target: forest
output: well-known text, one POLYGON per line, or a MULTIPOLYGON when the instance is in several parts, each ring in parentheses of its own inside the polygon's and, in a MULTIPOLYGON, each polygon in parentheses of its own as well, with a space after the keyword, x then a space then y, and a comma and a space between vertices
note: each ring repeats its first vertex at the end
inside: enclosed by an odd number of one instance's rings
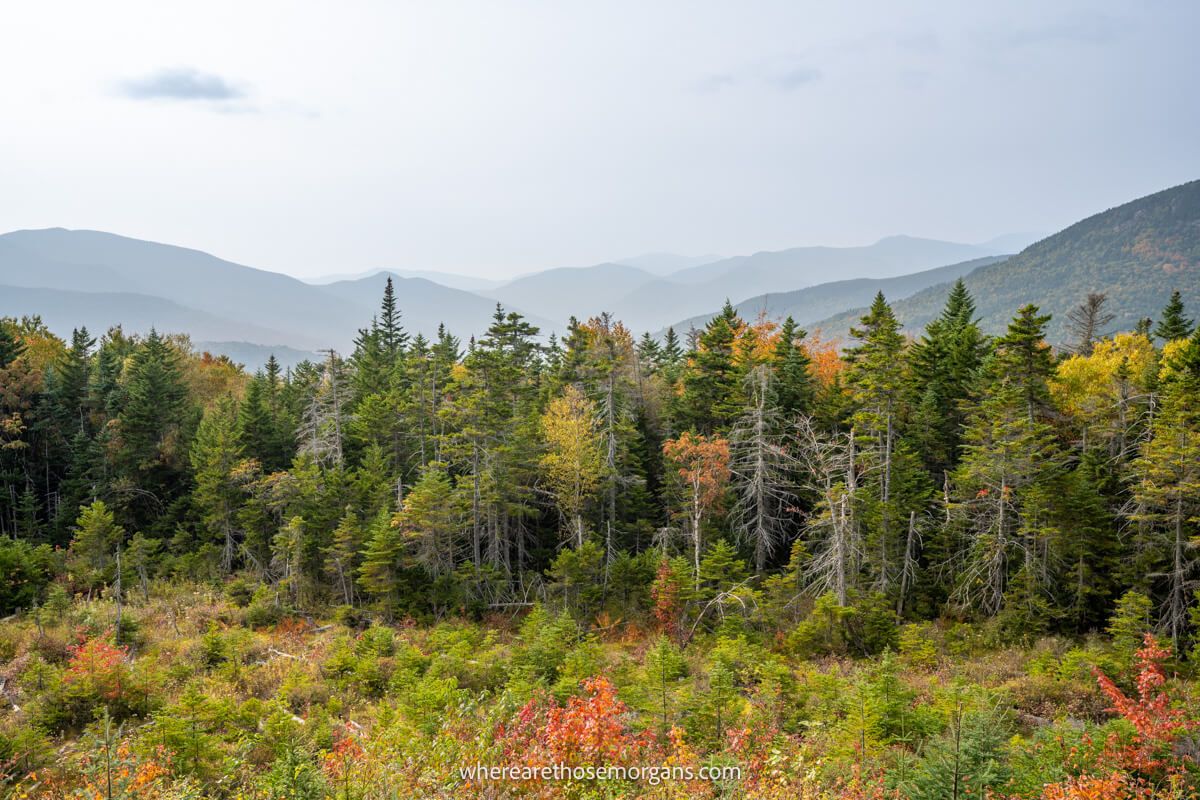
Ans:
POLYGON ((842 342, 764 318, 743 320, 730 304, 701 330, 639 336, 608 315, 572 322, 561 340, 498 306, 487 334, 463 342, 442 328, 434 338, 408 334, 390 279, 377 315, 358 333, 353 351, 283 370, 273 360, 253 375, 227 358, 195 352, 185 336, 78 330, 64 342, 34 317, 0 320, 0 795, 55 798, 710 797, 785 798, 1197 798, 1200 789, 1200 336, 1178 292, 1156 318, 1112 334, 1114 311, 1104 294, 1086 294, 1064 322, 1070 347, 1047 345, 1048 317, 1032 304, 1015 309, 1003 335, 985 336, 963 281, 919 337, 906 336, 882 293, 842 342), (667 766, 666 779, 478 779, 471 766, 667 766))

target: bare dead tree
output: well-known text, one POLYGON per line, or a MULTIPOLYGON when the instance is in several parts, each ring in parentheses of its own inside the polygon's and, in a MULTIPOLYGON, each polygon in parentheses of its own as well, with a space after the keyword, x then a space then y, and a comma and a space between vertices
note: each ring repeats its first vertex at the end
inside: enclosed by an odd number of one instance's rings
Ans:
POLYGON ((818 498, 817 505, 806 524, 806 534, 812 543, 814 555, 810 561, 805 576, 809 591, 815 594, 834 593, 840 605, 847 605, 849 591, 856 585, 863 556, 863 537, 856 510, 857 477, 855 473, 855 441, 853 431, 844 433, 826 433, 819 430, 808 417, 800 417, 795 426, 795 441, 799 462, 803 468, 805 487, 818 498))
POLYGON ((1072 336, 1072 351, 1079 355, 1090 355, 1096 339, 1104 335, 1104 330, 1117 316, 1103 309, 1108 299, 1105 293, 1089 293, 1084 302, 1067 312, 1068 328, 1072 336))
POLYGON ((308 405, 304 411, 297 431, 298 453, 309 455, 320 463, 341 465, 343 458, 343 439, 347 421, 343 412, 343 403, 345 396, 343 366, 340 358, 334 350, 329 349, 321 378, 315 389, 308 405))
POLYGON ((788 511, 797 505, 792 483, 797 462, 781 432, 781 425, 778 413, 769 403, 771 371, 764 364, 751 370, 746 379, 752 403, 735 425, 730 435, 732 460, 731 467, 737 494, 732 516, 733 528, 740 541, 753 547, 756 573, 762 574, 767 560, 787 538, 788 511))

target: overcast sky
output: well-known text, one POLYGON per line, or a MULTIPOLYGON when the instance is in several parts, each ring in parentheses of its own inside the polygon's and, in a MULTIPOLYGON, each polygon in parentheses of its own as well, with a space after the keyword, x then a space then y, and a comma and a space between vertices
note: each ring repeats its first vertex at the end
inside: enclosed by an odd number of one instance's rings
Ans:
POLYGON ((1174 2, 743 2, 565 2, 267 2, 256 0, 58 2, 5 3, 0 21, 0 230, 56 226, 97 229, 199 248, 238 262, 303 276, 380 268, 434 269, 497 276, 554 266, 583 265, 649 251, 728 255, 807 244, 863 244, 894 232, 972 242, 1015 231, 1053 231, 1090 213, 1200 176, 1200 2, 1174 2))

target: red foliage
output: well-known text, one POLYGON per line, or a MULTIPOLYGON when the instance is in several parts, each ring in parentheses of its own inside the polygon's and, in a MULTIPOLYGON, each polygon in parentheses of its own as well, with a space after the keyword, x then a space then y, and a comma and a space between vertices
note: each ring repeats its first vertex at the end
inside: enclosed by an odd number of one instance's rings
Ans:
POLYGON ((677 642, 681 635, 681 620, 680 587, 668 560, 664 558, 660 562, 651 590, 654 605, 653 614, 660 631, 677 642))
POLYGON ((126 664, 127 649, 111 644, 106 638, 96 637, 70 647, 70 659, 63 679, 65 683, 81 686, 98 697, 110 701, 120 700, 127 686, 126 664))
POLYGON ((1093 671, 1100 688, 1112 703, 1111 710, 1129 722, 1135 730, 1132 742, 1123 742, 1115 733, 1107 741, 1100 762, 1094 765, 1091 772, 1045 787, 1041 800, 1152 800, 1152 798, 1183 795, 1161 793, 1163 786, 1179 787, 1184 780, 1187 769, 1183 757, 1174 752, 1174 746, 1182 734, 1196 726, 1183 709, 1173 707, 1170 695, 1163 689, 1168 678, 1162 664, 1171 654, 1169 649, 1160 645, 1151 634, 1146 634, 1143 646, 1137 652, 1136 696, 1130 697, 1116 685, 1114 681, 1097 669, 1093 671))
POLYGON ((511 763, 534 767, 559 764, 572 766, 630 764, 654 746, 654 736, 649 733, 635 734, 624 719, 628 713, 628 707, 617 698, 615 689, 606 678, 596 677, 584 681, 585 697, 571 697, 565 707, 547 703, 544 697, 533 698, 524 706, 509 726, 501 726, 496 733, 511 763))
POLYGON ((1136 731, 1134 743, 1122 749, 1118 754, 1126 767, 1141 773, 1152 773, 1169 766, 1164 759, 1169 757, 1174 743, 1193 723, 1188 721, 1182 709, 1172 707, 1170 696, 1162 688, 1166 682, 1166 674, 1161 664, 1171 655, 1170 650, 1160 645, 1151 634, 1146 633, 1143 648, 1137 651, 1138 673, 1136 680, 1137 697, 1129 697, 1109 678, 1097 669, 1094 673, 1100 688, 1113 704, 1111 710, 1120 715, 1133 725, 1136 731))

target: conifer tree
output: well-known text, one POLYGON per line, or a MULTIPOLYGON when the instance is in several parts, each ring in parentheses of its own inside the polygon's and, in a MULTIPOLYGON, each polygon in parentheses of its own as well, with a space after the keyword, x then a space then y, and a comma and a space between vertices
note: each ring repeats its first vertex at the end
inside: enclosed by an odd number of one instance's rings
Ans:
POLYGON ((727 428, 740 410, 740 391, 741 376, 734 359, 734 348, 736 339, 744 325, 731 304, 727 300, 722 312, 712 319, 699 336, 690 368, 683 374, 679 424, 703 434, 710 434, 727 428))
POLYGON ((240 543, 240 533, 237 528, 237 513, 241 491, 237 485, 236 471, 242 459, 242 447, 238 434, 236 402, 227 395, 205 413, 192 444, 191 459, 196 485, 192 501, 209 539, 220 546, 222 571, 227 574, 233 570, 240 543))
POLYGON ((896 571, 895 557, 898 544, 896 511, 893 507, 893 465, 900 420, 905 404, 905 340, 900 331, 900 326, 883 294, 879 292, 868 312, 861 320, 861 327, 852 329, 851 333, 860 343, 848 351, 847 383, 857 410, 851 418, 855 433, 860 439, 859 453, 866 459, 872 479, 869 488, 876 505, 878 525, 869 543, 869 556, 877 588, 886 592, 896 571))
POLYGON ((1143 526, 1138 538, 1155 554, 1161 586, 1161 623, 1177 648, 1187 633, 1188 609, 1200 562, 1197 552, 1200 514, 1200 331, 1186 340, 1175 340, 1165 355, 1161 389, 1162 407, 1154 421, 1151 438, 1142 445, 1140 455, 1131 466, 1134 503, 1131 517, 1143 526))
POLYGON ((124 536, 124 530, 116 523, 112 512, 103 501, 98 500, 82 509, 76 523, 72 540, 68 552, 68 563, 73 574, 89 592, 112 581, 116 575, 116 554, 124 536))
POLYGON ((984 354, 985 339, 976 322, 974 300, 960 278, 952 287, 942 313, 927 326, 921 338, 911 349, 911 394, 915 403, 907 431, 908 437, 937 482, 956 464, 965 411, 964 406, 972 391, 984 354))
POLYGON ((792 472, 796 465, 784 433, 784 425, 777 407, 771 370, 765 365, 758 365, 746 377, 751 402, 730 433, 731 463, 734 487, 737 495, 731 518, 737 539, 751 547, 756 572, 761 574, 775 551, 784 544, 797 500, 792 485, 792 472))
POLYGON ((810 373, 811 361, 802 343, 807 334, 788 316, 782 325, 775 345, 773 362, 774 378, 774 392, 779 411, 786 416, 810 413, 814 397, 813 379, 810 373))
POLYGON ((1162 316, 1154 329, 1154 335, 1165 343, 1190 337, 1194 328, 1194 321, 1185 316, 1185 309, 1180 290, 1174 290, 1167 304, 1163 309, 1162 316))
POLYGON ((343 604, 349 606, 356 605, 357 595, 356 588, 363 544, 361 522, 353 507, 348 507, 332 536, 332 542, 326 549, 326 557, 325 566, 326 572, 332 579, 343 604))
POLYGON ((128 378, 123 388, 119 416, 119 439, 121 446, 118 457, 122 474, 128 483, 121 491, 128 493, 127 505, 130 516, 144 531, 170 522, 162 515, 176 496, 185 488, 184 471, 187 461, 187 434, 191 425, 189 403, 176 350, 152 328, 146 339, 134 350, 128 369, 128 378))

